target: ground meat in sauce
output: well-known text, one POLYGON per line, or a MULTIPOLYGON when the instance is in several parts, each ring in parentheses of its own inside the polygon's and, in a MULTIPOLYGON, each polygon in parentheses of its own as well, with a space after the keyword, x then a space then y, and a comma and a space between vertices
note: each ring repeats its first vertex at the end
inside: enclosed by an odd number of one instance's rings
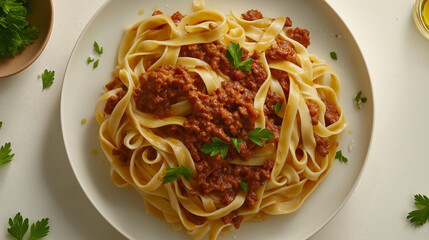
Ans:
POLYGON ((108 114, 111 114, 119 101, 122 99, 125 94, 123 91, 119 91, 114 95, 110 96, 107 101, 104 110, 104 112, 108 114))
POLYGON ((235 228, 237 229, 239 228, 241 223, 243 219, 243 216, 239 215, 237 210, 235 210, 223 217, 222 220, 224 224, 228 224, 232 222, 235 228))
POLYGON ((176 24, 180 23, 180 22, 183 18, 184 17, 181 13, 181 12, 178 11, 174 13, 171 17, 172 21, 176 24))
POLYGON ((271 62, 280 60, 284 60, 297 64, 295 48, 294 48, 293 44, 288 41, 281 39, 278 36, 275 40, 275 44, 273 44, 265 51, 266 57, 268 62, 271 62))
MULTIPOLYGON (((224 74, 228 76, 232 81, 237 81, 244 87, 252 91, 256 92, 263 83, 267 77, 267 74, 264 70, 262 63, 258 59, 253 58, 253 62, 252 67, 250 72, 243 71, 238 69, 234 69, 225 55, 227 48, 226 46, 218 41, 211 43, 197 44, 182 46, 180 52, 179 57, 191 57, 199 59, 204 61, 208 63, 215 72, 224 74)), ((249 59, 248 51, 244 49, 242 57, 242 61, 249 59)))
POLYGON ((290 28, 286 30, 286 35, 296 41, 300 43, 305 47, 307 48, 310 44, 310 38, 309 36, 310 32, 306 29, 302 29, 298 27, 294 28, 290 28))
POLYGON ((178 102, 181 98, 186 97, 190 90, 196 91, 198 85, 201 86, 201 84, 193 83, 201 79, 193 79, 187 71, 187 68, 183 66, 171 67, 173 66, 167 66, 164 68, 160 68, 141 74, 140 79, 140 86, 134 89, 134 93, 133 96, 136 103, 136 108, 143 112, 148 112, 154 114, 156 117, 161 118, 167 117, 173 115, 173 111, 170 109, 171 105, 178 102))
POLYGON ((286 17, 286 21, 285 22, 284 27, 291 27, 292 26, 292 22, 290 18, 288 17, 286 17))
POLYGON ((242 14, 242 18, 245 20, 250 21, 259 20, 257 19, 262 19, 263 17, 262 13, 257 10, 252 9, 252 10, 247 11, 247 12, 242 14))
POLYGON ((315 134, 316 146, 316 152, 319 156, 324 157, 329 153, 330 144, 329 139, 325 138, 323 138, 315 134))
POLYGON ((159 15, 163 14, 163 12, 159 10, 157 10, 153 12, 152 15, 153 16, 159 15))
POLYGON ((318 115, 319 110, 319 106, 315 103, 312 101, 306 101, 306 104, 307 106, 311 117, 312 125, 317 125, 319 120, 319 113, 318 115))
POLYGON ((332 104, 326 101, 323 101, 326 107, 326 111, 324 116, 325 120, 326 127, 338 121, 340 117, 340 115, 337 110, 334 104, 332 104))

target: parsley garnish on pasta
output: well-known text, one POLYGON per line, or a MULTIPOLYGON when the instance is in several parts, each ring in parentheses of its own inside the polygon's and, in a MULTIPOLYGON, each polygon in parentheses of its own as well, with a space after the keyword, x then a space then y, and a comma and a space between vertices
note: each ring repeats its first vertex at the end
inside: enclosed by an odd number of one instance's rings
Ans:
POLYGON ((239 183, 241 187, 246 194, 248 194, 248 187, 246 182, 240 181, 239 182, 239 183))
POLYGON ((255 129, 248 133, 247 136, 250 140, 259 146, 263 146, 264 144, 265 143, 261 140, 268 140, 275 134, 267 129, 255 128, 255 129))
POLYGON ((282 102, 280 102, 276 103, 276 105, 274 107, 275 112, 276 114, 281 110, 282 102))
POLYGON ((252 65, 253 59, 250 58, 244 61, 241 61, 243 52, 243 48, 240 47, 240 45, 234 42, 231 42, 229 46, 226 48, 228 49, 225 53, 225 55, 230 62, 234 67, 235 69, 239 69, 248 72, 250 72, 252 65))
POLYGON ((164 184, 177 180, 180 176, 181 175, 185 177, 188 181, 191 178, 192 174, 191 170, 185 166, 183 165, 178 166, 180 167, 172 168, 167 168, 167 172, 163 179, 163 181, 162 183, 164 184))
POLYGON ((225 158, 227 154, 230 143, 225 142, 218 138, 214 137, 213 137, 211 143, 207 143, 203 145, 200 149, 200 151, 206 153, 210 153, 210 156, 214 156, 220 153, 222 158, 225 158))

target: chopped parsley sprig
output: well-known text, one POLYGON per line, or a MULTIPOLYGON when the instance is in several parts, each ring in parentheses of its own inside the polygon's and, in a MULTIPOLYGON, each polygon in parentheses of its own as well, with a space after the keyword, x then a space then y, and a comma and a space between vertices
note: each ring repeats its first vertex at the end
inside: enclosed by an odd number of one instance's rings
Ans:
POLYGON ((280 111, 282 106, 282 102, 280 101, 281 102, 277 102, 274 107, 274 110, 276 114, 280 111))
POLYGON ((230 44, 227 48, 227 50, 225 53, 226 58, 228 59, 235 69, 239 69, 245 71, 250 72, 252 66, 253 60, 254 59, 250 58, 244 61, 241 61, 243 52, 243 48, 242 47, 241 49, 239 44, 234 42, 230 42, 230 44))
MULTIPOLYGON (((100 56, 103 54, 103 47, 100 47, 100 46, 97 41, 94 41, 93 46, 94 51, 100 56)), ((93 62, 93 69, 97 68, 99 64, 99 59, 95 59, 91 57, 88 57, 87 60, 87 64, 89 64, 93 62)))
MULTIPOLYGON (((204 144, 199 150, 204 153, 210 154, 210 156, 214 156, 220 153, 222 158, 225 158, 227 154, 229 147, 232 143, 239 154, 240 152, 240 144, 245 144, 243 140, 235 138, 231 138, 231 142, 226 142, 216 137, 212 137, 212 142, 204 144)), ((259 146, 263 146, 264 144, 263 140, 268 140, 275 134, 267 129, 256 128, 246 135, 250 140, 259 146)))
MULTIPOLYGON (((10 154, 12 150, 11 149, 11 143, 9 142, 4 145, 0 147, 0 165, 2 165, 11 161, 15 154, 10 154)), ((0 120, 0 130, 1 128, 3 123, 0 120)))
POLYGON ((167 171, 166 175, 164 176, 162 184, 164 184, 177 180, 180 176, 181 175, 185 177, 188 181, 192 176, 192 173, 190 169, 187 167, 183 165, 178 166, 180 167, 172 168, 168 168, 166 169, 167 171))
POLYGON ((100 55, 104 54, 103 53, 103 47, 100 47, 98 43, 96 42, 98 41, 94 41, 94 44, 93 44, 95 52, 100 55))
POLYGON ((360 109, 362 105, 366 103, 367 102, 367 98, 366 97, 362 97, 362 91, 359 91, 356 96, 354 100, 355 100, 356 105, 358 109, 360 109))
POLYGON ((2 165, 11 161, 15 154, 10 154, 12 150, 11 149, 11 143, 9 142, 2 146, 1 145, 0 152, 0 165, 2 165))
MULTIPOLYGON (((7 230, 8 232, 14 239, 19 240, 23 240, 26 233, 27 233, 29 226, 29 222, 28 218, 23 219, 23 218, 19 212, 18 212, 13 219, 9 218, 9 227, 7 230)), ((44 218, 32 224, 30 230, 30 235, 28 239, 31 240, 35 240, 40 239, 46 236, 49 232, 49 218, 44 218)))
POLYGON ((240 181, 239 182, 239 183, 241 187, 246 194, 248 194, 248 187, 246 182, 240 181))
POLYGON ((414 223, 418 225, 422 225, 426 223, 429 219, 429 199, 427 196, 418 194, 419 195, 414 195, 415 204, 417 208, 417 210, 412 211, 408 213, 407 219, 409 219, 411 223, 414 223))
POLYGON ((49 71, 46 69, 45 69, 41 76, 43 85, 43 89, 45 89, 51 86, 52 85, 55 78, 55 71, 49 71))
POLYGON ((336 52, 330 52, 330 56, 333 60, 337 60, 338 59, 337 56, 336 52))
POLYGON ((342 151, 340 150, 336 152, 335 159, 338 159, 340 162, 347 163, 348 161, 347 157, 343 156, 342 151))
POLYGON ((267 129, 255 128, 255 129, 248 133, 247 136, 249 139, 257 145, 259 146, 263 146, 264 144, 265 143, 261 140, 269 140, 275 134, 267 129))
POLYGON ((209 154, 210 152, 210 156, 214 156, 220 153, 222 158, 225 158, 227 154, 230 143, 225 142, 220 139, 216 137, 213 137, 211 143, 207 143, 203 145, 200 149, 201 152, 209 154))

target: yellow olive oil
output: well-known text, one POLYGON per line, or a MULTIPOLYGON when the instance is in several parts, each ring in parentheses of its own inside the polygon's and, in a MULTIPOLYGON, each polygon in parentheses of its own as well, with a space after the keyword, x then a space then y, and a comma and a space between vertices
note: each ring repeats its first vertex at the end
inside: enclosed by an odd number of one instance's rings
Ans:
POLYGON ((422 11, 421 15, 422 15, 423 20, 427 28, 428 27, 429 29, 429 1, 427 0, 425 0, 422 5, 421 11, 422 11))

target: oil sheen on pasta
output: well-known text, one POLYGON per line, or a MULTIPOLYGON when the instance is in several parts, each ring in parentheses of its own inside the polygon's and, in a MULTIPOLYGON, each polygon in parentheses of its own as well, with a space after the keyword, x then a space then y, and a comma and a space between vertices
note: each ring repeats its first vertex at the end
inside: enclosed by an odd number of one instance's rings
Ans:
POLYGON ((261 220, 270 215, 288 214, 298 209, 321 181, 331 166, 336 149, 338 134, 344 130, 347 124, 338 101, 340 83, 332 68, 315 56, 308 53, 307 48, 310 44, 310 34, 308 30, 292 26, 292 21, 287 17, 270 18, 253 9, 241 14, 225 15, 215 10, 204 8, 204 2, 194 2, 194 12, 187 14, 177 12, 169 16, 158 10, 128 29, 120 46, 113 80, 106 85, 105 92, 98 101, 95 113, 100 126, 99 137, 102 148, 111 166, 111 176, 115 184, 122 187, 131 186, 142 195, 147 211, 167 221, 177 230, 182 229, 195 239, 200 239, 207 235, 212 239, 217 239, 219 235, 239 227, 243 221, 261 220), (226 158, 203 153, 199 149, 215 137, 230 143, 232 138, 243 140, 238 151, 230 145, 226 158), (251 72, 235 69, 224 55, 230 42, 238 43, 243 49, 242 61, 253 58, 251 72), (173 168, 182 165, 188 167, 193 172, 190 181, 182 177, 172 183, 161 184, 167 168, 173 168), (255 128, 265 128, 275 134, 260 147, 248 139, 247 134, 255 128), (248 187, 247 195, 239 183, 244 182, 248 187), (283 106, 276 114, 275 105, 279 103, 283 106))

